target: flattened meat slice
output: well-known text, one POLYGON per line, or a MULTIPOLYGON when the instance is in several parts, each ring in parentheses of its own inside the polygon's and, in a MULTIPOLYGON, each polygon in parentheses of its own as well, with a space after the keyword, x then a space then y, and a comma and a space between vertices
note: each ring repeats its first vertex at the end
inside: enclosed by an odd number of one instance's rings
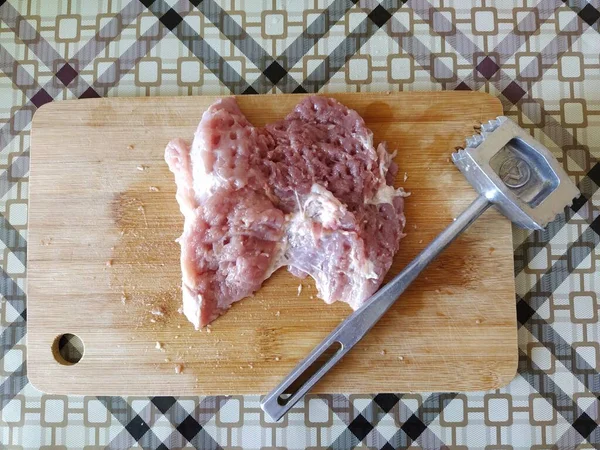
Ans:
POLYGON ((180 239, 184 298, 184 313, 197 328, 206 325, 228 309, 231 304, 251 294, 279 267, 286 266, 297 277, 313 276, 321 296, 327 303, 343 300, 356 310, 379 287, 398 247, 405 221, 403 211, 404 191, 392 187, 392 181, 397 170, 384 146, 374 147, 372 134, 358 114, 332 99, 312 95, 306 98, 284 119, 260 129, 250 125, 233 98, 219 100, 204 113, 191 146, 177 138, 166 147, 165 158, 177 182, 177 200, 185 220, 183 233, 180 239))

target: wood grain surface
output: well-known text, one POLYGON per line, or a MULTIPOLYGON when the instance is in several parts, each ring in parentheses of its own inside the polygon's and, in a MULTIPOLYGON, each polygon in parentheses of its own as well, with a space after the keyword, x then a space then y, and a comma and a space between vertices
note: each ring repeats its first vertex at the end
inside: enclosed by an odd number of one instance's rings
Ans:
MULTIPOLYGON (((329 306, 317 298, 313 282, 297 280, 284 270, 278 271, 253 298, 244 299, 212 324, 211 332, 196 332, 179 312, 180 296, 179 246, 173 241, 181 234, 183 220, 175 200, 175 183, 163 159, 164 146, 173 137, 191 138, 203 112, 217 97, 119 98, 56 102, 43 106, 34 116, 31 140, 28 270, 28 377, 37 388, 50 393, 104 395, 186 395, 266 393, 351 311, 342 303, 329 306), (66 365, 56 361, 52 343, 63 333, 74 333, 84 341, 84 356, 78 364, 66 365), (175 365, 183 364, 183 373, 176 373, 175 365)), ((501 386, 513 378, 518 363, 511 224, 491 209, 424 272, 369 335, 324 378, 315 391, 355 393, 484 390, 501 386)), ((414 93, 330 94, 362 115, 378 141, 387 141, 400 167, 396 183, 412 193, 406 202, 407 233, 387 279, 398 272, 444 227, 475 198, 475 193, 449 160, 450 153, 473 131, 473 126, 503 113, 499 101, 485 94, 469 92, 422 92, 414 93)), ((302 97, 294 95, 237 97, 241 108, 256 126, 285 116, 302 97)))

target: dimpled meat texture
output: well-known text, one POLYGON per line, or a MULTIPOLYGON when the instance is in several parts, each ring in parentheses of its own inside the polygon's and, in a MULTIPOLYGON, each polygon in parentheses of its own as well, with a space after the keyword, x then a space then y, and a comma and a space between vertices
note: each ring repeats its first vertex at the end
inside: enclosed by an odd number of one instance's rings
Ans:
POLYGON ((358 114, 332 99, 312 95, 304 99, 285 119, 262 128, 253 127, 240 110, 234 98, 220 99, 204 113, 191 145, 177 138, 167 145, 165 157, 177 184, 177 199, 184 218, 184 231, 180 238, 183 285, 183 312, 198 329, 223 314, 233 303, 253 294, 273 272, 284 265, 295 276, 303 278, 309 275, 315 279, 319 297, 327 302, 344 301, 356 310, 377 290, 390 266, 400 241, 405 221, 403 211, 404 191, 391 186, 397 169, 384 145, 374 148, 372 134, 358 114))

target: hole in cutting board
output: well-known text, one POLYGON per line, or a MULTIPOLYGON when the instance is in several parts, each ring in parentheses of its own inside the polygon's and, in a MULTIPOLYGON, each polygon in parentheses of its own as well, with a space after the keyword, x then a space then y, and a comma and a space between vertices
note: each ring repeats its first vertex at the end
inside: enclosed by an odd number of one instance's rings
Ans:
POLYGON ((57 336, 52 346, 52 350, 55 360, 62 365, 73 365, 78 363, 82 359, 84 352, 84 345, 82 340, 76 335, 70 333, 67 333, 57 336))

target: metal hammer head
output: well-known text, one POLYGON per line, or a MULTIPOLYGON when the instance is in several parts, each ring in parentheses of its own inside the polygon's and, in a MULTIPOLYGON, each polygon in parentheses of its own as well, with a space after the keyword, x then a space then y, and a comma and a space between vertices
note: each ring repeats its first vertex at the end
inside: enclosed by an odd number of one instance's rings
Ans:
POLYGON ((581 194, 549 150, 506 117, 501 116, 482 126, 480 133, 466 139, 466 147, 452 154, 452 158, 454 163, 478 192, 486 197, 508 218, 520 227, 531 229, 542 229, 569 205, 581 194))

